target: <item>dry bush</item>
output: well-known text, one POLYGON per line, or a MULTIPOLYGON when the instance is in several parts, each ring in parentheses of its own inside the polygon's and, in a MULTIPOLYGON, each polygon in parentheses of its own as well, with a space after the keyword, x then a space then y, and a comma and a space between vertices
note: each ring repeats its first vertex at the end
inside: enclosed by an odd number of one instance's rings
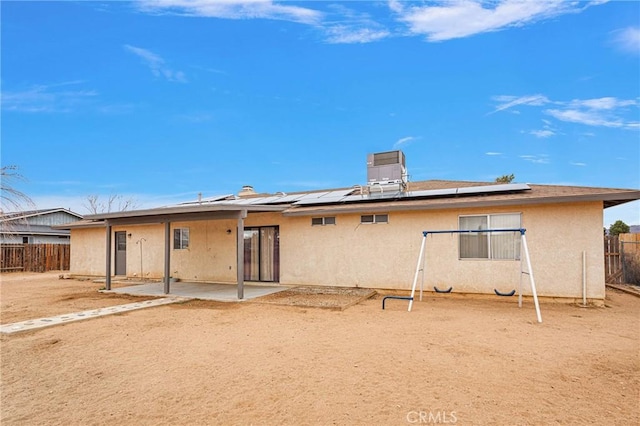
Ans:
POLYGON ((623 260, 622 258, 624 273, 624 282, 630 284, 640 285, 640 253, 624 253, 623 260))

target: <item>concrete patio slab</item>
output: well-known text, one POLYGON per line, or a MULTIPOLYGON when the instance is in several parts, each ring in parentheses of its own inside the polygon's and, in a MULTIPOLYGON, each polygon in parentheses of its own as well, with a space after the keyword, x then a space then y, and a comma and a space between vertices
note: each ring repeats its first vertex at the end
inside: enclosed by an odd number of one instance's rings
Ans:
POLYGON ((244 299, 238 299, 237 294, 237 286, 232 284, 192 283, 179 281, 171 284, 169 295, 164 294, 164 284, 160 282, 149 283, 117 288, 109 290, 101 290, 101 292, 108 293, 112 293, 125 294, 137 296, 160 296, 158 297, 172 296, 228 302, 240 302, 275 293, 289 289, 291 287, 272 285, 262 285, 244 284, 244 299))

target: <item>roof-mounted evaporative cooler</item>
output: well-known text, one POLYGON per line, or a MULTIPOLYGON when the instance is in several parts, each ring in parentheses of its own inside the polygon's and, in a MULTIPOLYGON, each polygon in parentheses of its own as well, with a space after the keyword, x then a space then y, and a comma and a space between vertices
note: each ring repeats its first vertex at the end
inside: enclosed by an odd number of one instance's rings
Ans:
POLYGON ((384 192, 388 189, 406 190, 407 181, 407 173, 405 165, 405 155, 401 150, 368 154, 367 161, 367 177, 369 190, 384 192))

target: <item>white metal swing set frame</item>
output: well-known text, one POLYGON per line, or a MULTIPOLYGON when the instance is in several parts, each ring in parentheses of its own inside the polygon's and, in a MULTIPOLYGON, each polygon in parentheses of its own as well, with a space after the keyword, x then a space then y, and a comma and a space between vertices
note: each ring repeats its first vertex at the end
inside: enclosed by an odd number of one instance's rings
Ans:
POLYGON ((520 280, 518 290, 518 306, 522 308, 522 275, 529 275, 531 290, 535 306, 536 313, 538 324, 542 321, 533 272, 525 233, 527 229, 521 228, 508 228, 506 229, 463 230, 447 230, 423 231, 423 237, 413 281, 411 295, 409 299, 408 311, 411 311, 415 295, 416 288, 420 271, 424 274, 420 287, 420 302, 422 299, 424 278, 426 271, 426 260, 425 251, 427 236, 430 234, 446 234, 483 233, 506 232, 519 232, 521 236, 521 240, 527 267, 526 271, 523 270, 522 255, 520 257, 520 280), (423 265, 421 269, 421 262, 423 265))

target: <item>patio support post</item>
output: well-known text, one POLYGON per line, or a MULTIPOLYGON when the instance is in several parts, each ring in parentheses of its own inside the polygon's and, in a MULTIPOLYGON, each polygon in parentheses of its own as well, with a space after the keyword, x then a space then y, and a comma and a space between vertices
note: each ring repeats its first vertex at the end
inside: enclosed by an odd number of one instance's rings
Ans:
POLYGON ((164 294, 170 294, 170 255, 171 254, 170 247, 171 238, 170 237, 170 222, 168 221, 164 223, 165 227, 165 239, 164 262, 164 294))
POLYGON ((111 290, 111 234, 112 228, 110 223, 106 220, 106 257, 105 290, 111 290))
POLYGON ((237 293, 238 299, 244 299, 244 219, 247 215, 247 210, 242 210, 238 212, 237 235, 237 293))

